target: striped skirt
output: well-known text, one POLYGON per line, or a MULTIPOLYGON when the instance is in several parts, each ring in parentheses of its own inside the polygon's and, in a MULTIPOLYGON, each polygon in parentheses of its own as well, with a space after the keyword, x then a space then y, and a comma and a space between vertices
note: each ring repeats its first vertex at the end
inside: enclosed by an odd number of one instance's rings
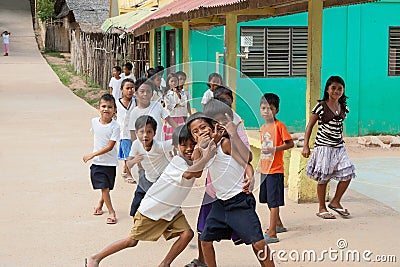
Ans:
MULTIPOLYGON (((164 121, 163 129, 164 133, 164 140, 168 140, 172 139, 172 135, 174 131, 174 128, 166 121, 164 121)), ((186 124, 185 123, 185 121, 183 117, 171 117, 177 124, 178 126, 186 124)))
POLYGON ((306 169, 306 175, 316 180, 320 184, 325 184, 329 182, 333 178, 339 181, 346 181, 355 178, 355 168, 353 164, 348 156, 345 146, 339 147, 318 146, 315 147, 309 160, 306 169))

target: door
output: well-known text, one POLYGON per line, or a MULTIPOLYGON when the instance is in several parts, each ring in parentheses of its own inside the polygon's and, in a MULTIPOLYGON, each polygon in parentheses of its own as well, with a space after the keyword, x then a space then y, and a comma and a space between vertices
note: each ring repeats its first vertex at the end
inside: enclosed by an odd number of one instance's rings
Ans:
POLYGON ((175 50, 176 46, 175 30, 168 30, 170 31, 166 31, 166 66, 164 67, 168 68, 166 75, 167 73, 167 75, 173 72, 175 72, 176 58, 176 54, 175 50))

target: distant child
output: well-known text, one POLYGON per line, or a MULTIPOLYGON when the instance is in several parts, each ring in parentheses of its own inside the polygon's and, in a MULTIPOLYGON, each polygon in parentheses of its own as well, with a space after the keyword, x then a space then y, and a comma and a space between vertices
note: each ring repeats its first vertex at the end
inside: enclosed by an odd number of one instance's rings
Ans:
POLYGON ((279 238, 277 237, 277 233, 286 232, 287 230, 283 225, 279 213, 279 207, 284 205, 284 168, 283 159, 284 151, 293 147, 294 145, 292 138, 285 125, 280 121, 276 119, 276 115, 279 111, 280 98, 275 94, 271 93, 267 93, 261 98, 260 105, 260 113, 265 122, 260 128, 261 140, 261 172, 259 197, 260 203, 267 203, 270 211, 270 221, 269 228, 265 231, 264 236, 268 243, 274 243, 279 242, 279 238))
POLYGON ((191 158, 195 144, 190 135, 185 127, 181 126, 175 130, 173 142, 177 149, 178 153, 171 161, 161 176, 148 192, 141 204, 134 218, 134 224, 129 237, 115 242, 109 245, 101 251, 86 259, 87 267, 97 267, 104 258, 117 252, 129 247, 135 247, 139 241, 157 241, 163 235, 166 240, 178 237, 168 253, 158 266, 169 266, 178 255, 186 248, 193 236, 193 232, 182 211, 181 206, 188 195, 194 183, 194 178, 200 177, 205 165, 215 154, 215 145, 212 141, 201 145, 201 158, 197 161, 193 163, 191 158))
POLYGON ((208 82, 207 84, 209 88, 204 94, 201 102, 203 106, 208 103, 208 101, 214 97, 213 95, 214 89, 223 84, 223 81, 221 75, 217 73, 211 73, 208 78, 208 82))
MULTIPOLYGON (((190 101, 192 98, 192 97, 188 89, 185 88, 185 84, 187 79, 187 77, 186 73, 182 71, 179 71, 175 73, 177 75, 178 79, 178 88, 181 92, 182 94, 186 95, 187 101, 187 112, 189 115, 190 116, 192 114, 191 109, 190 101)), ((187 115, 184 118, 186 122, 187 116, 187 115)))
MULTIPOLYGON (((170 117, 175 121, 178 126, 185 124, 185 119, 183 118, 187 116, 187 99, 186 95, 181 92, 178 88, 178 76, 174 74, 169 74, 166 81, 167 84, 166 91, 167 92, 164 99, 165 101, 165 107, 170 113, 170 117)), ((165 122, 163 128, 165 140, 169 140, 172 139, 172 135, 174 128, 167 122, 165 122)))
POLYGON ((94 159, 90 168, 91 172, 91 180, 93 189, 101 189, 101 197, 97 205, 94 209, 93 215, 102 215, 102 209, 104 202, 108 210, 109 216, 106 220, 107 224, 115 224, 117 221, 115 211, 111 202, 110 192, 114 187, 116 172, 116 167, 118 164, 116 143, 119 139, 120 132, 120 128, 117 122, 112 118, 115 116, 116 108, 115 100, 113 96, 109 94, 105 94, 100 98, 99 107, 100 117, 92 119, 92 130, 94 134, 94 146, 93 153, 84 156, 83 159, 85 163, 92 159, 94 159))
MULTIPOLYGON (((225 134, 220 132, 219 125, 215 125, 214 131, 212 125, 207 117, 202 117, 197 112, 189 117, 187 122, 188 128, 195 140, 200 144, 206 140, 213 139, 217 144, 217 151, 216 155, 207 165, 210 172, 213 184, 216 190, 216 195, 217 199, 213 202, 211 210, 207 217, 203 232, 201 234, 201 243, 206 265, 210 267, 217 266, 213 246, 213 241, 218 241, 224 239, 230 239, 234 231, 242 241, 247 244, 252 244, 254 251, 260 262, 261 266, 274 266, 273 262, 270 258, 268 245, 263 236, 260 223, 257 215, 255 209, 256 202, 253 195, 249 192, 243 192, 243 176, 247 163, 239 156, 235 150, 231 148, 231 142, 228 137, 218 140, 220 136, 225 134)), ((195 150, 194 155, 194 160, 200 154, 195 150)))
POLYGON ((131 132, 131 139, 133 142, 136 138, 135 129, 136 131, 135 124, 137 118, 143 115, 148 115, 152 117, 156 120, 157 124, 157 128, 155 136, 155 139, 160 141, 164 140, 164 135, 162 129, 162 119, 168 122, 172 127, 176 128, 178 126, 175 122, 170 116, 169 112, 163 108, 159 102, 151 101, 155 87, 154 83, 150 79, 140 78, 135 82, 135 86, 136 96, 137 105, 132 112, 130 117, 129 128, 131 132))
POLYGON ((152 80, 155 86, 155 89, 153 93, 153 97, 152 97, 151 101, 160 102, 160 105, 161 103, 163 107, 165 106, 164 102, 165 88, 161 86, 161 81, 162 77, 160 73, 158 73, 156 69, 152 68, 151 68, 147 70, 147 78, 152 80))
POLYGON ((161 87, 165 88, 166 86, 166 82, 164 78, 163 77, 165 68, 162 66, 160 65, 155 68, 157 72, 161 77, 161 87))
POLYGON ((318 129, 315 141, 315 147, 306 168, 306 174, 318 182, 317 191, 319 202, 319 210, 316 215, 324 219, 335 219, 335 216, 327 210, 325 203, 326 189, 327 185, 331 178, 335 178, 338 182, 335 194, 328 207, 343 217, 347 217, 350 215, 349 211, 342 206, 340 202, 351 181, 355 176, 355 168, 348 156, 343 139, 343 122, 349 110, 346 101, 347 97, 344 92, 345 86, 344 80, 338 76, 331 76, 326 82, 323 99, 313 108, 312 113, 305 132, 304 145, 302 155, 307 158, 310 156, 309 141, 313 126, 318 120, 318 129))
POLYGON ((118 156, 118 160, 124 160, 124 169, 122 173, 122 177, 126 179, 124 180, 129 183, 136 183, 132 176, 130 169, 127 167, 126 162, 129 156, 130 151, 132 143, 131 138, 130 131, 128 126, 131 112, 136 105, 135 97, 133 96, 135 92, 134 82, 133 79, 127 78, 122 81, 121 85, 122 97, 116 101, 117 113, 117 122, 119 123, 121 131, 120 134, 120 144, 118 156))
POLYGON ((154 138, 157 130, 157 123, 151 116, 143 115, 136 120, 135 125, 137 139, 132 143, 132 147, 129 155, 129 159, 127 163, 128 167, 131 168, 136 164, 141 164, 141 167, 145 170, 145 175, 139 176, 139 183, 134 194, 131 206, 130 215, 134 216, 144 196, 151 186, 156 182, 171 160, 173 151, 172 140, 166 141, 159 141, 154 138))
POLYGON ((122 79, 123 80, 127 78, 129 78, 133 80, 134 81, 136 81, 136 79, 133 73, 132 74, 133 64, 131 62, 127 62, 123 65, 122 72, 120 75, 120 76, 122 79))
POLYGON ((9 54, 9 38, 11 34, 10 32, 6 31, 5 30, 2 34, 4 46, 4 56, 8 56, 9 54))
POLYGON ((110 94, 112 94, 113 95, 115 99, 119 99, 122 97, 121 84, 123 79, 120 77, 121 73, 121 67, 117 66, 114 66, 112 70, 113 77, 110 80, 109 84, 109 88, 110 94))

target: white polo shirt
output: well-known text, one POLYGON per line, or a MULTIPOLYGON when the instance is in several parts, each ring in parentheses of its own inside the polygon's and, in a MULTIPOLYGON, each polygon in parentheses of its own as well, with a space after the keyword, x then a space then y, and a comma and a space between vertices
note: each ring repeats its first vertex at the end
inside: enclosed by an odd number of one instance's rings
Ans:
POLYGON ((131 139, 131 133, 130 135, 129 125, 130 115, 132 111, 135 108, 136 104, 135 99, 133 96, 132 99, 128 107, 125 107, 122 103, 121 98, 117 100, 116 99, 117 115, 117 122, 119 123, 120 127, 120 139, 131 139))
MULTIPOLYGON (((104 148, 108 145, 109 141, 119 141, 120 127, 118 123, 114 120, 107 124, 100 123, 100 117, 92 118, 92 126, 91 130, 94 134, 94 145, 93 152, 99 151, 104 148)), ((107 166, 118 166, 117 149, 116 144, 113 149, 105 154, 94 157, 92 163, 96 165, 107 166)))

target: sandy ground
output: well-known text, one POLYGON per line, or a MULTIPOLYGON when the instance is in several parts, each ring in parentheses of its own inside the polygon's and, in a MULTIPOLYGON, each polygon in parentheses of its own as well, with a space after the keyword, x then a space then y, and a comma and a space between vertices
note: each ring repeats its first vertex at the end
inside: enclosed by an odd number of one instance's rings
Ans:
MULTIPOLYGON (((132 224, 128 211, 134 186, 126 183, 119 177, 112 196, 119 220, 118 224, 110 226, 105 223, 106 216, 91 216, 92 209, 100 194, 92 190, 88 176, 89 165, 82 163, 82 155, 92 150, 92 137, 89 132, 90 119, 97 115, 97 111, 64 87, 38 52, 33 33, 28 1, 16 0, 1 0, 0 5, 0 30, 6 29, 12 33, 10 57, 0 57, 0 105, 2 109, 0 136, 1 143, 0 158, 1 165, 0 222, 0 266, 83 266, 84 257, 97 251, 112 241, 127 236, 132 224)), ((347 249, 363 251, 372 250, 372 259, 377 255, 396 255, 399 263, 398 239, 400 214, 378 202, 350 190, 344 199, 344 204, 352 213, 352 218, 323 221, 314 215, 317 208, 315 204, 298 205, 289 201, 282 211, 282 216, 289 232, 280 235, 281 242, 271 245, 271 249, 290 251, 296 249, 300 252, 313 249, 319 254, 322 250, 337 249, 337 239, 344 238, 348 244, 347 249)), ((124 251, 105 260, 102 266, 156 266, 172 243, 161 240, 155 243, 142 242, 136 248, 124 251)), ((250 248, 245 246, 235 247, 227 240, 216 245, 219 266, 259 266, 250 248)), ((190 223, 194 228, 203 189, 195 187, 184 211, 190 223)), ((318 263, 285 261, 276 257, 276 262, 281 266, 360 266, 366 263, 331 262, 327 256, 325 261, 318 263)), ((192 245, 178 257, 172 266, 182 266, 197 256, 194 239, 192 245)), ((263 227, 267 227, 267 207, 259 205, 258 210, 263 227)), ((371 263, 370 266, 385 266, 385 264, 371 263)))

